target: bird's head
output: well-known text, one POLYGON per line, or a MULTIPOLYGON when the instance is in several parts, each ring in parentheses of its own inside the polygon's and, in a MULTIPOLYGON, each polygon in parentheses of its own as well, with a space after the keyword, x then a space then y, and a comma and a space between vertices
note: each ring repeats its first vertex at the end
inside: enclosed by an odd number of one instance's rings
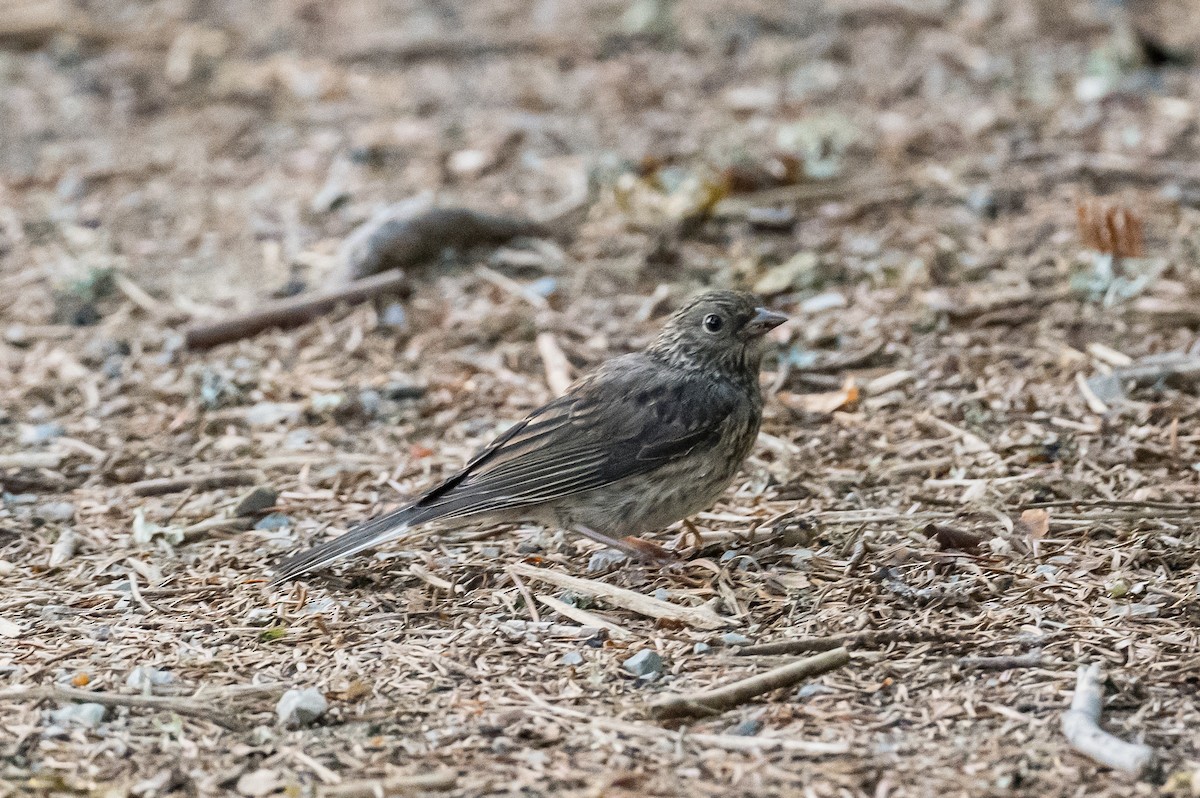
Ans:
POLYGON ((738 376, 750 376, 756 381, 763 354, 765 334, 787 320, 787 316, 762 308, 753 294, 731 291, 712 291, 697 296, 676 312, 648 350, 650 354, 680 367, 721 371, 738 376))

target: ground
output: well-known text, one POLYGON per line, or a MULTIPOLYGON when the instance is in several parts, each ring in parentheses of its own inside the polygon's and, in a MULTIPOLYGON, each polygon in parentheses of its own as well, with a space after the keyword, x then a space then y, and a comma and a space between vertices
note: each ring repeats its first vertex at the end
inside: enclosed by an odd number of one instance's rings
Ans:
POLYGON ((780 795, 839 796, 1200 794, 1200 441, 1197 384, 1200 190, 1196 21, 1184 3, 987 2, 440 2, 4 2, 0 6, 0 638, 0 794, 194 795, 371 794, 372 784, 414 776, 451 795, 780 795), (675 304, 703 285, 751 287, 794 319, 770 340, 763 438, 735 485, 714 510, 655 537, 685 561, 674 569, 604 560, 592 543, 534 527, 432 530, 293 585, 269 587, 264 576, 282 556, 420 492, 553 393, 551 384, 646 342, 675 304), (183 345, 186 328, 259 308, 282 288, 320 290, 338 273, 341 241, 381 205, 419 197, 517 218, 566 219, 552 237, 464 251, 408 267, 405 294, 201 351, 183 345), (655 720, 648 707, 661 696, 724 684, 806 654, 746 655, 750 644, 851 634, 848 665, 700 721, 655 720), (1104 665, 1107 730, 1153 747, 1159 762, 1139 780, 1074 752, 1059 729, 1081 664, 1104 665), (713 624, 650 617, 544 580, 536 567, 720 615, 713 624), (306 687, 326 697, 326 712, 298 729, 277 722, 281 694, 306 687), (647 648, 662 656, 661 673, 638 679, 624 663, 647 648), (227 484, 155 489, 147 480, 225 474, 227 484), (68 688, 104 694, 102 716, 67 698, 68 688), (572 620, 538 597, 576 604, 572 620), (144 706, 112 706, 112 696, 146 697, 144 706), (233 510, 257 486, 260 506, 233 510))

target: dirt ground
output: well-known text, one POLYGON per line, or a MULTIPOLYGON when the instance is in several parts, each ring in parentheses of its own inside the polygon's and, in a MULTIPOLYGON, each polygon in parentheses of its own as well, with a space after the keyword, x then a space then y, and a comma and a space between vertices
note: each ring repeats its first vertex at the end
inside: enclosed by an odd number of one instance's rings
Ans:
POLYGON ((954 0, 769 3, 696 1, 269 2, 0 2, 0 795, 366 795, 434 790, 451 795, 693 796, 1200 795, 1200 336, 1200 72, 1200 25, 1189 4, 954 0), (674 305, 703 285, 752 287, 795 320, 777 332, 763 378, 768 397, 762 442, 721 504, 656 539, 687 558, 675 571, 606 560, 592 543, 534 527, 431 531, 290 586, 268 588, 264 576, 282 556, 420 492, 553 393, 552 384, 648 341, 674 305), (340 266, 342 240, 381 205, 416 198, 522 218, 571 220, 564 234, 447 254, 409 267, 406 294, 198 352, 183 345, 186 328, 259 308, 275 294, 325 287, 340 266), (804 655, 747 655, 747 646, 812 637, 846 639, 851 662, 825 675, 686 724, 649 715, 657 697, 724 684, 804 655), (1106 670, 1104 727, 1154 749, 1158 762, 1139 780, 1072 751, 1059 728, 1081 665, 1096 662, 1106 670), (656 620, 530 569, 576 576, 703 612, 656 620), (316 687, 328 707, 296 729, 277 721, 284 691, 316 687), (662 657, 638 678, 627 660, 646 649, 662 657), (102 693, 101 709, 71 700, 70 690, 102 693), (217 473, 225 486, 185 480, 217 473))

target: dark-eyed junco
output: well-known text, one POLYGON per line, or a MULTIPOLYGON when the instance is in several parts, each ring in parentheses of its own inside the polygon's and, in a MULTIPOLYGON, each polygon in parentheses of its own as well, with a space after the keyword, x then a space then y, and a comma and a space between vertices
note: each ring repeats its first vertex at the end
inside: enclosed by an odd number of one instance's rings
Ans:
POLYGON ((402 508, 366 522, 339 537, 287 559, 275 571, 273 584, 286 581, 392 539, 418 524, 456 520, 490 522, 528 520, 561 527, 638 556, 644 551, 617 538, 656 530, 711 506, 727 487, 755 443, 761 420, 762 402, 758 378, 764 348, 763 336, 787 318, 758 306, 752 294, 716 290, 699 296, 677 311, 654 342, 643 351, 615 358, 573 384, 562 396, 541 407, 479 452, 462 470, 402 508))

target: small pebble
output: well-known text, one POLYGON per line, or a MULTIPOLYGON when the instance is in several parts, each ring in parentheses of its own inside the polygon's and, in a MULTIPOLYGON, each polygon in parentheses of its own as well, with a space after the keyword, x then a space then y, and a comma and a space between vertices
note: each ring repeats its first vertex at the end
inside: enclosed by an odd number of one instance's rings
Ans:
POLYGON ((5 560, 0 560, 0 577, 5 577, 9 576, 15 572, 16 567, 12 562, 5 560))
POLYGON ((287 515, 280 513, 271 513, 257 522, 254 527, 257 530, 274 530, 289 527, 293 525, 293 520, 287 515))
POLYGON ((382 325, 395 329, 401 330, 407 328, 407 314, 405 308, 400 303, 393 303, 386 306, 380 319, 382 325))
POLYGON ((239 501, 234 512, 235 516, 241 517, 254 515, 275 505, 278 498, 278 492, 272 488, 265 486, 257 486, 247 493, 239 501))
POLYGON ((358 393, 358 404, 364 416, 368 418, 375 418, 379 413, 381 408, 382 398, 379 392, 371 389, 364 389, 358 393))
POLYGON ((582 664, 584 660, 582 656, 579 652, 571 651, 573 652, 568 652, 561 657, 561 664, 569 666, 576 666, 582 664))
POLYGON ((275 619, 275 612, 273 609, 264 607, 256 607, 248 611, 245 616, 245 623, 252 625, 265 625, 275 619))
POLYGON ((322 693, 317 688, 289 689, 280 699, 276 708, 277 717, 284 726, 291 727, 307 726, 322 716, 327 710, 328 704, 322 693))
POLYGON ((699 655, 708 653, 712 648, 710 644, 700 641, 702 642, 696 642, 693 647, 693 653, 699 655))
POLYGON ((787 231, 792 229, 795 225, 797 218, 793 209, 787 208, 761 207, 752 207, 747 210, 745 218, 748 224, 755 229, 774 231, 787 231))
POLYGON ((150 666, 138 666, 129 673, 126 682, 127 686, 135 690, 142 691, 154 687, 172 683, 175 679, 174 675, 167 671, 162 671, 150 666))
POLYGON ((751 642, 749 638, 741 634, 733 632, 728 632, 721 636, 722 643, 727 646, 738 646, 747 645, 751 642))
POLYGON ((623 563, 628 560, 628 556, 622 552, 612 549, 605 548, 593 553, 589 559, 587 570, 589 573, 593 573, 606 571, 623 563))
POLYGON ((52 722, 61 726, 77 725, 86 728, 95 728, 103 721, 106 713, 106 707, 97 703, 82 703, 80 704, 70 704, 52 711, 50 715, 52 722))
POLYGON ((623 669, 640 678, 660 674, 663 668, 663 660, 658 653, 650 649, 643 649, 636 654, 626 659, 622 664, 623 669))
POLYGON ((806 699, 815 695, 835 692, 834 690, 825 685, 818 683, 808 683, 799 689, 796 694, 797 698, 806 699))
POLYGON ((738 724, 728 729, 727 733, 739 736, 756 736, 762 729, 765 725, 761 720, 755 719, 749 719, 738 724))
POLYGON ((529 284, 528 289, 533 293, 543 297, 549 297, 555 294, 558 289, 558 282, 556 278, 547 276, 538 279, 529 284))
POLYGON ((47 443, 64 434, 64 428, 57 423, 50 422, 32 425, 23 425, 19 435, 18 442, 23 445, 33 445, 47 443))
POLYGON ((310 399, 310 408, 313 413, 319 415, 323 415, 334 412, 346 402, 346 395, 339 393, 314 393, 310 399))
POLYGON ((425 395, 426 389, 422 386, 408 382, 393 382, 388 384, 384 387, 382 392, 385 398, 395 401, 417 399, 425 395))

